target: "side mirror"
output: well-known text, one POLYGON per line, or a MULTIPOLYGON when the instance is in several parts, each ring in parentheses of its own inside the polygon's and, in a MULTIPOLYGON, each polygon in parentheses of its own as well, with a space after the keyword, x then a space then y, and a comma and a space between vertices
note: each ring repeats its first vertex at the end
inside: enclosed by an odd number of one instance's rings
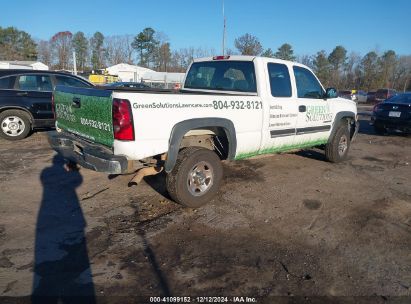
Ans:
POLYGON ((334 88, 327 88, 326 91, 325 95, 325 99, 337 98, 338 97, 337 90, 334 88))

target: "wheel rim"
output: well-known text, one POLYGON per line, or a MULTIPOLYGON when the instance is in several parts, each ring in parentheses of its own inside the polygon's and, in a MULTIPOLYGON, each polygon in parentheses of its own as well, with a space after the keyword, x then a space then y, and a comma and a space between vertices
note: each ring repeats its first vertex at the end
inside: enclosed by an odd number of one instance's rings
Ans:
POLYGON ((20 117, 16 116, 7 116, 2 120, 1 125, 2 132, 9 136, 13 137, 18 136, 24 132, 25 128, 25 124, 23 120, 20 117))
POLYGON ((189 192, 194 196, 201 196, 205 194, 212 187, 213 183, 214 176, 213 172, 213 168, 209 163, 205 161, 201 161, 193 166, 191 170, 189 171, 187 179, 187 184, 189 192))
POLYGON ((348 148, 348 139, 346 135, 342 135, 344 136, 341 136, 338 147, 338 152, 340 156, 343 156, 346 152, 348 148))

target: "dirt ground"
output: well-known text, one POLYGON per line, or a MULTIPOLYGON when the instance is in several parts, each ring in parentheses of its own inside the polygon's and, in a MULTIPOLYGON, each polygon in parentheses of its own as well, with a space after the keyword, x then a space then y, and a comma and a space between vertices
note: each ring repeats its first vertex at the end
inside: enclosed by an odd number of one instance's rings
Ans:
POLYGON ((129 303, 149 301, 136 296, 190 296, 192 303, 201 301, 198 297, 227 296, 230 302, 236 297, 256 297, 256 302, 279 303, 329 301, 333 303, 357 303, 368 300, 372 303, 411 303, 411 137, 397 134, 377 137, 363 117, 360 133, 352 145, 348 161, 337 165, 326 162, 320 149, 267 156, 225 164, 225 180, 218 197, 200 209, 185 209, 170 201, 164 187, 164 176, 149 177, 137 187, 127 188, 128 175, 108 179, 107 175, 85 170, 67 173, 63 169, 62 162, 48 146, 45 133, 37 133, 20 142, 0 141, 0 302, 12 301, 21 296, 55 294, 62 298, 88 294, 87 303, 129 303))

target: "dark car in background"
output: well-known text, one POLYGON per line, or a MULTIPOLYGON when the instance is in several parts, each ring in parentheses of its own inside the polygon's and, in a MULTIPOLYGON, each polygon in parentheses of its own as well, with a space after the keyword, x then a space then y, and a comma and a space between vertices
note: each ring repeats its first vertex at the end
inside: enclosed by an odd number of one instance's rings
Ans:
POLYGON ((17 140, 27 137, 32 130, 40 128, 47 128, 54 127, 54 115, 52 109, 52 94, 56 85, 63 85, 77 87, 92 87, 93 85, 85 79, 63 72, 32 70, 0 70, 0 137, 10 140, 17 140))
POLYGON ((375 103, 376 101, 375 99, 376 91, 369 91, 367 94, 367 103, 375 103))
POLYGON ((397 130, 409 133, 411 132, 411 92, 407 92, 396 95, 374 106, 371 122, 374 126, 376 133, 381 134, 385 134, 389 130, 397 130))
POLYGON ((376 91, 375 97, 375 101, 377 102, 381 102, 397 94, 396 90, 390 89, 380 89, 376 91))
POLYGON ((120 87, 133 88, 148 89, 151 87, 143 83, 139 82, 112 82, 114 83, 109 83, 104 86, 113 87, 120 87))

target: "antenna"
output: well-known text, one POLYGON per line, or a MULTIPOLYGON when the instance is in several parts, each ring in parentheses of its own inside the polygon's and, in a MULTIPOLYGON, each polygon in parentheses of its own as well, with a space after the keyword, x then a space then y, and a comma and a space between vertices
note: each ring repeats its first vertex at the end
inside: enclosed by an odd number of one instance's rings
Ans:
POLYGON ((224 24, 223 22, 223 33, 222 50, 222 54, 224 57, 225 53, 225 48, 226 32, 226 20, 225 13, 224 0, 222 0, 222 6, 223 20, 224 24))

